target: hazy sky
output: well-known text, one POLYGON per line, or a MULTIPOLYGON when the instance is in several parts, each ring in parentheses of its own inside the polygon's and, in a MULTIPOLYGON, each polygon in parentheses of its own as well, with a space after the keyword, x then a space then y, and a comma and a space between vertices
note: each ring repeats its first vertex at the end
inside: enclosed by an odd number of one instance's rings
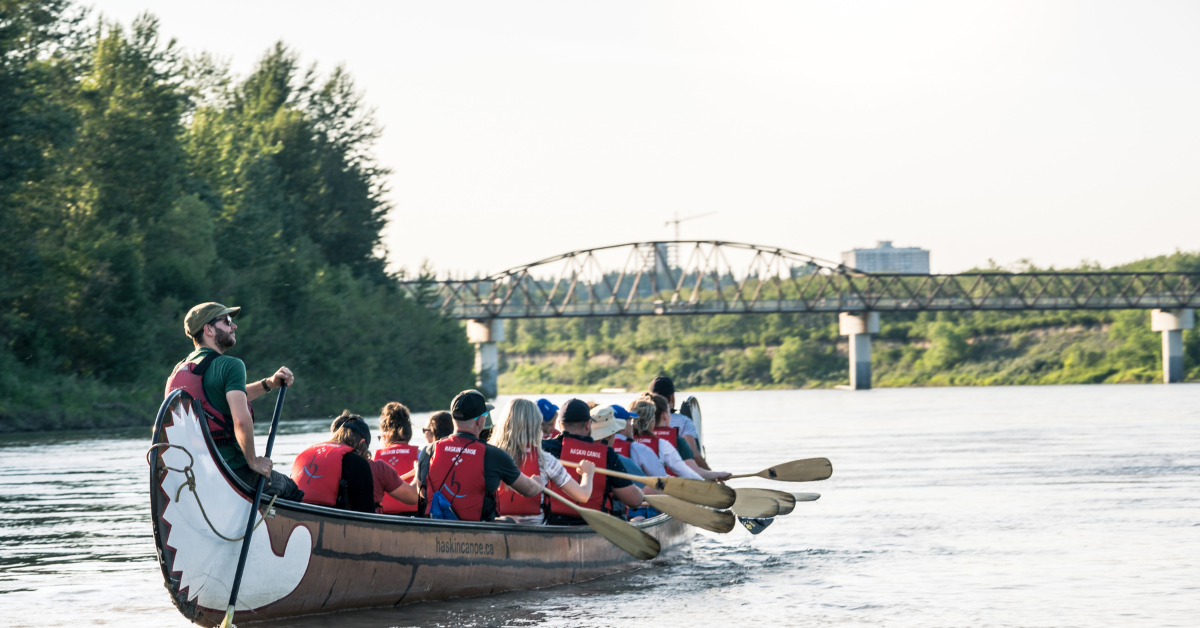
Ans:
POLYGON ((386 240, 392 265, 413 268, 428 258, 439 271, 493 272, 558 253, 620 242, 671 238, 671 215, 718 214, 683 224, 686 239, 721 239, 777 246, 836 260, 842 251, 883 239, 930 249, 934 272, 955 272, 994 260, 1007 264, 1026 257, 1041 265, 1072 266, 1084 259, 1111 264, 1200 245, 1200 2, 613 2, 321 2, 102 0, 95 9, 124 23, 148 9, 184 48, 225 56, 244 74, 272 43, 281 39, 324 70, 345 63, 386 129, 375 154, 394 173, 389 182, 394 209, 386 240))

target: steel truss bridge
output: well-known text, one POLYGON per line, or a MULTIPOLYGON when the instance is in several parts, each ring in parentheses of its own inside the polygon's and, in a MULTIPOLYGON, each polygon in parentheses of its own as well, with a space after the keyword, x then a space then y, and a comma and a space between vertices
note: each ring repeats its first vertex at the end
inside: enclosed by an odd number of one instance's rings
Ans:
POLYGON ((1160 272, 989 272, 934 275, 867 273, 839 264, 780 248, 720 241, 667 241, 624 244, 576 251, 522 265, 481 279, 424 279, 401 284, 418 300, 452 318, 477 320, 521 318, 721 314, 1060 310, 1179 309, 1200 307, 1200 273, 1160 272))

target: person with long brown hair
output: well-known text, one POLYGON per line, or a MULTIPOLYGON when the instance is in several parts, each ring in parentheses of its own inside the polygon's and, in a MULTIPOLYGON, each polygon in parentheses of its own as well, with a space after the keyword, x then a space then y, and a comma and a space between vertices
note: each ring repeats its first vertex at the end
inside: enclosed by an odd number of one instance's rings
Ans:
MULTIPOLYGON (((645 392, 639 400, 644 399, 649 401, 655 405, 655 414, 656 422, 652 433, 672 448, 687 467, 695 474, 706 480, 722 480, 733 474, 727 472, 709 470, 699 466, 692 453, 690 446, 686 440, 680 437, 680 433, 678 429, 671 426, 671 413, 669 401, 666 397, 652 392, 645 392)), ((688 475, 675 472, 682 477, 693 477, 688 475)), ((673 472, 675 467, 669 467, 673 472)))
MULTIPOLYGON (((380 430, 381 447, 375 451, 373 464, 385 464, 393 469, 403 482, 403 476, 414 471, 419 451, 417 447, 409 444, 413 434, 410 410, 400 402, 390 402, 380 410, 380 430)), ((416 513, 418 509, 416 501, 408 502, 398 499, 389 494, 383 494, 380 503, 379 512, 386 514, 394 514, 411 515, 416 513)), ((412 491, 415 497, 416 489, 412 491)))
MULTIPOLYGON (((508 405, 496 434, 496 446, 507 452, 526 476, 539 475, 546 478, 570 498, 579 503, 585 503, 591 498, 595 465, 590 461, 584 460, 578 469, 565 469, 559 460, 541 450, 542 432, 542 416, 537 406, 527 399, 514 399, 508 405)), ((541 496, 525 498, 503 484, 497 494, 497 509, 499 514, 516 523, 528 525, 540 525, 544 523, 541 496)))
MULTIPOLYGON (((656 405, 652 399, 642 396, 629 406, 629 411, 638 416, 632 420, 633 430, 633 438, 636 443, 646 446, 653 454, 655 459, 669 474, 685 478, 702 480, 703 478, 684 463, 677 450, 667 441, 655 435, 654 428, 657 424, 659 414, 656 405)), ((633 458, 648 474, 652 473, 648 467, 657 469, 657 465, 648 464, 644 458, 640 459, 642 449, 632 450, 633 458)))

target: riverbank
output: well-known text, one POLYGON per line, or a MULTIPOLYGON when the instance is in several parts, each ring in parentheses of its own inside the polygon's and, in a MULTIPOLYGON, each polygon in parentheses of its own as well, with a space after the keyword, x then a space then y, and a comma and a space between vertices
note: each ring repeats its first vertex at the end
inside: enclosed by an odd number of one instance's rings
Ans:
MULTIPOLYGON (((633 329, 608 339, 591 337, 571 351, 568 342, 546 342, 552 351, 535 350, 527 320, 511 326, 515 341, 502 346, 500 389, 508 394, 584 393, 612 387, 639 390, 658 373, 672 373, 679 387, 691 390, 750 390, 831 388, 848 383, 848 348, 834 321, 795 316, 788 320, 739 321, 668 319, 645 319, 633 329), (748 326, 742 335, 713 332, 713 326, 748 326)), ((878 388, 910 387, 1146 383, 1161 381, 1161 337, 1150 329, 1148 311, 1023 314, 973 313, 937 315, 896 315, 886 319, 872 346, 873 385, 878 388)), ((1200 335, 1194 329, 1185 333, 1186 381, 1200 381, 1200 335)))

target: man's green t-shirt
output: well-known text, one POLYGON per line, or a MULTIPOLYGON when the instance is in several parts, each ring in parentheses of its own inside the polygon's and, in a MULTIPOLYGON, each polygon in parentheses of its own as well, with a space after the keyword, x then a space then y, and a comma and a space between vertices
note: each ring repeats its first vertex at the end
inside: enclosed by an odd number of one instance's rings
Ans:
MULTIPOLYGON (((234 390, 246 393, 246 367, 240 359, 222 354, 211 362, 203 377, 204 392, 210 404, 218 411, 232 418, 226 393, 234 390)), ((230 444, 218 446, 218 450, 231 469, 246 466, 245 456, 235 441, 230 444)), ((186 358, 185 362, 198 363, 209 353, 215 352, 210 347, 198 348, 186 358)))

